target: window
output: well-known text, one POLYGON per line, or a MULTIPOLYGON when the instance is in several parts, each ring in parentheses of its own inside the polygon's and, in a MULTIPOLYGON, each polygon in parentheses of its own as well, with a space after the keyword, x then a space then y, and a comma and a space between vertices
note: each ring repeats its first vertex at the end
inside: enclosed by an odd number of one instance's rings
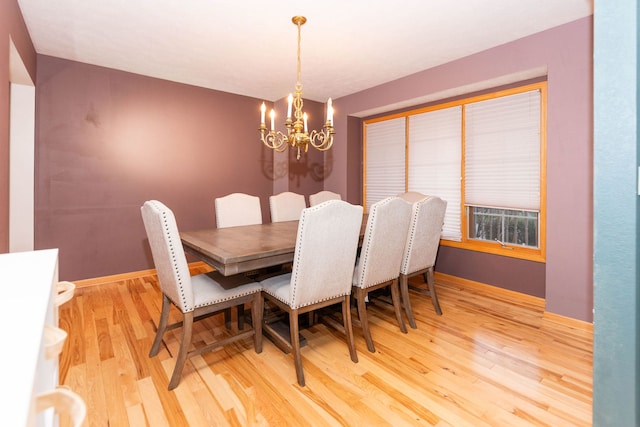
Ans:
POLYGON ((517 244, 527 247, 537 248, 539 240, 538 233, 538 211, 512 210, 501 208, 491 208, 487 207, 471 206, 468 216, 469 220, 469 238, 487 241, 495 241, 502 245, 507 246, 507 243, 517 244))
POLYGON ((405 118, 397 118, 368 124, 365 130, 365 138, 369 148, 366 153, 365 184, 367 186, 365 204, 369 206, 387 197, 401 193, 405 191, 405 118))
POLYGON ((544 261, 545 212, 544 200, 546 81, 520 87, 441 104, 364 122, 365 196, 365 207, 383 198, 405 191, 415 191, 440 197, 448 201, 441 244, 539 261, 544 261))
POLYGON ((407 188, 424 194, 436 194, 447 202, 443 232, 443 238, 455 241, 461 241, 462 236, 460 218, 461 194, 461 154, 460 143, 462 135, 462 123, 461 106, 455 106, 414 115, 408 118, 409 126, 409 136, 408 140, 409 150, 407 188))

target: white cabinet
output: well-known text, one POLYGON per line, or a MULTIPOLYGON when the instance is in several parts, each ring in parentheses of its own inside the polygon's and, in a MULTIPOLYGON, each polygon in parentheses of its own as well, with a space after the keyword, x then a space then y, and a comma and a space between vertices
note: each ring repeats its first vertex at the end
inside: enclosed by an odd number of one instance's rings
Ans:
POLYGON ((52 409, 37 412, 34 397, 41 393, 53 390, 59 385, 58 357, 45 357, 44 333, 46 325, 58 327, 58 308, 54 300, 57 295, 58 269, 58 249, 45 250, 4 254, 0 254, 0 300, 2 304, 0 311, 0 326, 3 330, 0 334, 0 365, 3 370, 3 380, 0 386, 0 403, 3 425, 12 426, 43 426, 56 425, 57 421, 52 409))

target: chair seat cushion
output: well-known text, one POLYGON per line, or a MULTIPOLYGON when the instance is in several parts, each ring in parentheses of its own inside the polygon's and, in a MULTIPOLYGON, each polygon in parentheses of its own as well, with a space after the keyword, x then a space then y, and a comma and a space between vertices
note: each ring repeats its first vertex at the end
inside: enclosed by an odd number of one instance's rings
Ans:
POLYGON ((202 274, 191 277, 194 299, 194 307, 196 308, 218 303, 236 298, 258 292, 262 290, 260 283, 256 282, 241 274, 230 276, 224 276, 218 272, 213 272, 202 274))
POLYGON ((281 275, 273 276, 260 282, 263 291, 271 295, 280 301, 286 304, 290 304, 291 303, 290 299, 291 273, 287 273, 281 275))

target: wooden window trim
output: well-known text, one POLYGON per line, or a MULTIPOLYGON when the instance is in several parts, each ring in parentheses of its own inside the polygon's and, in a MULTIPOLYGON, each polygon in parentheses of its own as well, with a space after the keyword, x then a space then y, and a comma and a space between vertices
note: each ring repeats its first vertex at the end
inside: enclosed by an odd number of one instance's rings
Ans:
POLYGON ((460 218, 461 223, 462 241, 441 240, 441 245, 475 251, 539 262, 546 262, 546 200, 547 104, 547 81, 543 81, 477 95, 383 116, 363 121, 363 172, 363 197, 366 197, 366 124, 403 117, 405 118, 405 189, 408 189, 409 163, 409 121, 411 116, 423 113, 456 106, 462 106, 461 172, 462 171, 460 218), (530 248, 515 246, 502 247, 497 243, 468 239, 468 224, 467 211, 465 207, 465 168, 465 105, 472 103, 539 89, 541 106, 540 111, 540 190, 539 239, 539 248, 530 248))

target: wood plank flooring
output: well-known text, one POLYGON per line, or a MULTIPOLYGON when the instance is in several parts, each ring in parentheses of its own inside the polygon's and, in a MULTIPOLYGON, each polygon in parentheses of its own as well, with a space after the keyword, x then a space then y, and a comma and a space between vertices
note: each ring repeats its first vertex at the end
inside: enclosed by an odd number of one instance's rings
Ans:
MULTIPOLYGON (((306 387, 298 387, 292 358, 265 339, 263 353, 255 354, 251 339, 188 360, 179 386, 173 391, 166 390, 178 347, 179 331, 168 332, 158 357, 148 358, 162 302, 156 277, 150 274, 77 289, 75 298, 60 308, 60 326, 70 333, 60 360, 61 381, 85 398, 89 412, 84 426, 329 426, 591 426, 592 408, 592 329, 552 320, 543 315, 541 300, 480 286, 463 286, 436 276, 438 293, 444 314, 437 317, 429 298, 412 291, 412 302, 419 329, 400 334, 390 305, 374 300, 369 307, 370 325, 377 353, 369 353, 358 325, 353 326, 360 363, 351 362, 344 337, 321 322, 302 332, 308 343, 302 350, 306 387)), ((201 346, 227 333, 220 315, 195 324, 193 346, 201 346)), ((60 425, 71 425, 64 416, 60 425)))

